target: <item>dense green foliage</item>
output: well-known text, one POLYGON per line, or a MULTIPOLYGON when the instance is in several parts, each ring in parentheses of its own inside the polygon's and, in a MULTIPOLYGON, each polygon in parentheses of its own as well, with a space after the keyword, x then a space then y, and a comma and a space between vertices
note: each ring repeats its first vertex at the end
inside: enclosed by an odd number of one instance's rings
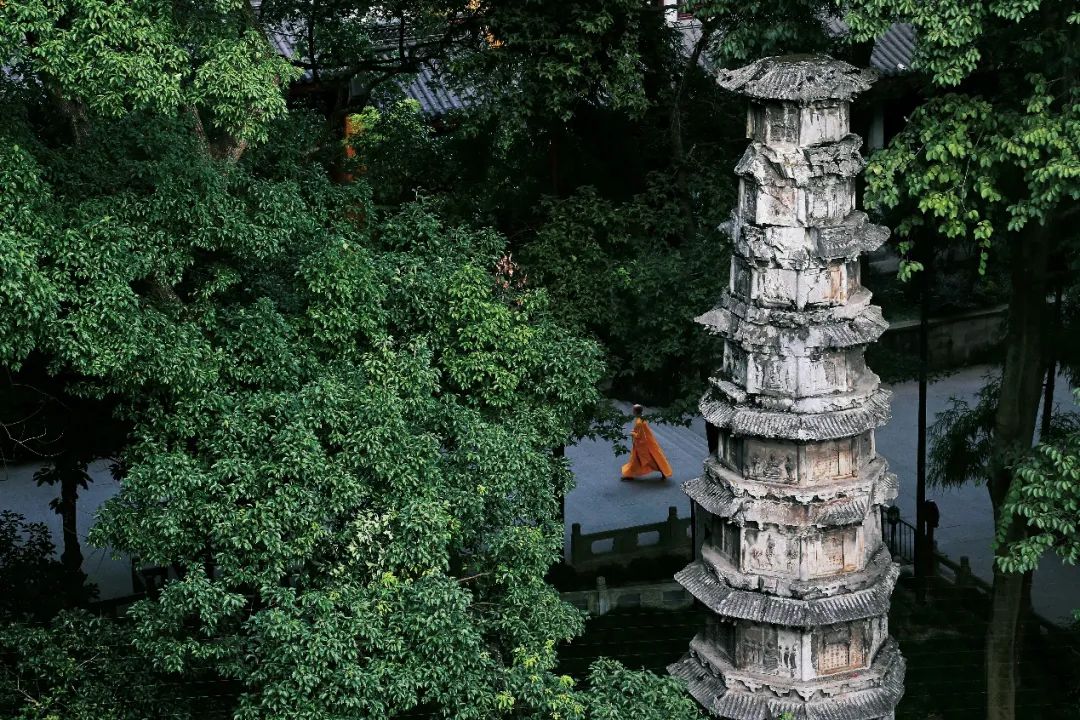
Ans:
MULTIPOLYGON (((888 147, 874 154, 867 170, 867 204, 893 215, 903 252, 912 249, 915 239, 972 246, 979 252, 981 273, 993 258, 1011 270, 1010 341, 1003 384, 987 387, 976 410, 955 406, 939 422, 941 440, 934 452, 935 476, 946 483, 974 478, 991 479, 997 468, 1013 464, 1031 447, 1041 378, 1048 364, 1075 355, 1069 334, 1055 327, 1045 297, 1051 288, 1066 289, 1074 283, 1076 237, 1074 219, 1080 194, 1080 86, 1077 82, 1080 18, 1072 4, 1053 1, 902 3, 862 0, 853 4, 848 19, 858 37, 872 37, 897 19, 913 23, 920 37, 914 65, 935 93, 917 109, 888 147)), ((1007 480, 990 484, 997 511, 1010 485, 1007 480)), ((911 258, 901 266, 902 277, 922 268, 922 261, 911 258)))
MULTIPOLYGON (((244 2, 33 0, 0 7, 0 360, 16 382, 50 391, 47 416, 66 432, 50 433, 70 473, 41 476, 69 483, 88 459, 116 455, 123 490, 104 510, 92 541, 172 569, 174 580, 117 622, 64 611, 46 624, 9 624, 0 633, 0 704, 17 717, 435 717, 676 718, 699 712, 676 682, 600 661, 587 681, 557 675, 556 647, 581 631, 581 619, 543 579, 563 543, 557 503, 572 477, 551 451, 606 420, 602 395, 666 405, 672 417, 691 406, 719 353, 691 318, 708 309, 728 281, 725 239, 716 229, 735 201, 729 170, 745 146, 743 102, 722 95, 701 66, 832 45, 820 25, 832 2, 708 2, 694 7, 703 29, 688 51, 655 4, 624 0, 379 3, 264 0, 256 13, 244 2), (420 67, 434 65, 476 102, 434 129, 414 104, 387 102, 420 67), (298 53, 283 61, 264 35, 285 28, 298 53), (340 132, 354 112, 353 161, 343 162, 340 132), (108 420, 109 433, 92 432, 84 418, 108 420), (304 72, 306 85, 286 103, 286 90, 304 72)), ((979 245, 984 263, 1019 256, 1003 236, 1046 226, 1066 240, 1079 189, 1075 17, 1064 2, 895 3, 859 0, 848 8, 856 39, 868 39, 898 18, 916 23, 930 100, 869 167, 868 198, 907 239, 930 233, 979 245)), ((1071 468, 1067 446, 1020 473, 1031 484, 1008 504, 1067 553, 1069 527, 1035 502, 1071 468)), ((16 524, 0 534, 0 571, 54 573, 38 530, 16 524)), ((990 447, 993 412, 966 428, 990 447)), ((23 444, 37 431, 4 426, 23 444)))
POLYGON ((897 20, 913 23, 920 38, 913 67, 937 87, 957 89, 932 96, 913 113, 887 148, 875 154, 867 170, 867 202, 878 208, 904 207, 894 230, 904 238, 936 233, 943 238, 977 243, 984 263, 997 239, 1033 224, 1048 225, 1057 230, 1074 212, 1080 193, 1080 90, 1077 84, 1077 38, 1080 31, 1080 16, 1069 2, 1019 0, 984 2, 955 1, 927 4, 859 0, 847 17, 857 38, 872 38, 897 20))
MULTIPOLYGON (((11 70, 0 79, 0 364, 13 371, 49 376, 61 392, 112 408, 126 437, 118 450, 122 492, 105 506, 91 541, 173 569, 176 576, 161 593, 135 604, 124 624, 62 612, 49 626, 8 624, 1 635, 0 699, 14 716, 82 718, 175 716, 294 717, 691 717, 697 712, 675 683, 603 663, 586 687, 554 674, 555 646, 580 632, 581 617, 542 579, 562 548, 557 499, 571 480, 566 465, 550 453, 593 413, 603 369, 601 348, 560 326, 547 293, 511 280, 506 240, 499 233, 444 216, 440 200, 398 203, 410 186, 402 177, 377 174, 346 185, 329 180, 342 150, 321 119, 284 106, 283 87, 294 74, 272 53, 243 2, 104 4, 94 1, 0 4, 0 47, 11 70)), ((385 147, 419 132, 405 124, 369 140, 372 153, 424 155, 430 145, 385 147)))

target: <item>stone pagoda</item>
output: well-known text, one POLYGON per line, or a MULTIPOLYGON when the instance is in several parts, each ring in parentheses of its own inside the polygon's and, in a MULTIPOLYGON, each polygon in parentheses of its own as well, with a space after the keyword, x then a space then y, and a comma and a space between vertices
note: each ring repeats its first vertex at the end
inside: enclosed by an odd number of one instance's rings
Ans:
POLYGON ((889 233, 855 209, 855 176, 863 169, 859 137, 849 132, 849 102, 873 82, 875 74, 824 56, 766 57, 744 68, 718 73, 721 87, 749 96, 748 135, 752 142, 735 169, 740 179, 737 210, 726 228, 733 241, 729 288, 716 307, 697 320, 724 338, 723 364, 699 404, 709 432, 710 453, 701 476, 683 486, 695 505, 702 550, 675 578, 711 612, 706 627, 691 641, 689 653, 668 670, 688 682, 690 692, 712 715, 733 720, 768 720, 788 713, 797 720, 891 720, 903 690, 904 662, 888 632, 887 613, 898 570, 882 540, 881 506, 896 497, 897 481, 875 449, 875 429, 889 418, 888 394, 863 361, 866 344, 876 341, 887 326, 860 280, 859 254, 880 247, 889 233))

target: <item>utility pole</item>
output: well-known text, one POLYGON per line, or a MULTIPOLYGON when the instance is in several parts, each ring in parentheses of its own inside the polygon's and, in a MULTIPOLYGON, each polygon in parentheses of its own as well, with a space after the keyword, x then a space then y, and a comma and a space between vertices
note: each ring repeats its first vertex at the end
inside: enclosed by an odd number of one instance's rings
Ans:
POLYGON ((929 352, 929 321, 934 251, 928 238, 923 237, 920 242, 923 265, 921 284, 920 313, 918 398, 916 520, 915 559, 914 557, 917 602, 925 604, 932 548, 927 544, 926 489, 927 423, 927 403, 929 352))

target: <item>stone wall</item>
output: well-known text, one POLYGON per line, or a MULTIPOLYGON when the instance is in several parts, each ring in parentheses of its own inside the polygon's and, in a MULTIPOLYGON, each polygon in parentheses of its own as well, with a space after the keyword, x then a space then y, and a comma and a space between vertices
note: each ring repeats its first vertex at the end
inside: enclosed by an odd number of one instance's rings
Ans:
POLYGON ((677 582, 639 584, 609 588, 604 577, 598 577, 595 589, 560 593, 563 600, 595 617, 605 614, 615 609, 644 608, 670 610, 680 610, 692 607, 694 598, 677 582))
MULTIPOLYGON (((997 352, 1005 338, 1007 317, 1007 305, 989 309, 942 317, 934 317, 929 319, 929 364, 931 369, 938 370, 957 368, 985 361, 997 352)), ((892 322, 881 338, 880 343, 885 349, 918 358, 920 321, 915 319, 892 322)))

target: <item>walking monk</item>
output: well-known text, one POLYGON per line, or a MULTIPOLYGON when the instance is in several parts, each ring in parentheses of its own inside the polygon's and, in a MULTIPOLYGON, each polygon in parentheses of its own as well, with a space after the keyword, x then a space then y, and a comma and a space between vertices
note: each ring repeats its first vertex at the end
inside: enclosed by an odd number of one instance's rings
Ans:
POLYGON ((657 442, 648 424, 642 417, 643 407, 636 404, 633 406, 634 424, 631 434, 632 438, 632 445, 630 461, 622 466, 621 473, 621 480, 627 480, 654 472, 659 471, 665 480, 672 475, 671 467, 664 453, 657 442))

